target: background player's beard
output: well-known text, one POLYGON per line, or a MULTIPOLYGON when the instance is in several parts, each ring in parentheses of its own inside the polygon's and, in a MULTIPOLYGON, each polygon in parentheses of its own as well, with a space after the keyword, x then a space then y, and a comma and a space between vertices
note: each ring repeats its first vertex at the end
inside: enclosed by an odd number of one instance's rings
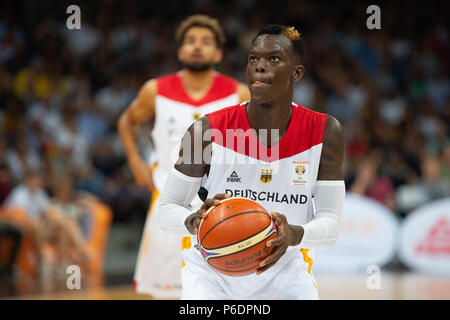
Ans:
POLYGON ((215 63, 211 62, 195 62, 181 61, 182 66, 187 69, 193 72, 200 72, 205 71, 214 67, 215 63))

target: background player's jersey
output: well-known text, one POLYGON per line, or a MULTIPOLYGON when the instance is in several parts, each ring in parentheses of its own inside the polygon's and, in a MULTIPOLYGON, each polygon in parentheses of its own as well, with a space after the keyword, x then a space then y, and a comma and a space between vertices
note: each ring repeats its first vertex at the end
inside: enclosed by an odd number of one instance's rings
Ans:
MULTIPOLYGON (((270 212, 278 212, 285 215, 289 223, 295 225, 305 224, 313 219, 312 195, 317 177, 327 116, 326 114, 315 112, 295 104, 292 105, 292 116, 286 133, 278 144, 269 149, 258 141, 250 126, 246 111, 246 102, 207 115, 213 130, 212 157, 209 174, 203 186, 208 192, 209 199, 219 193, 228 193, 234 196, 250 198, 263 206, 270 212), (236 139, 236 135, 245 136, 244 143, 236 139), (231 131, 230 129, 240 130, 240 133, 231 131)), ((221 276, 224 290, 239 290, 230 296, 246 297, 249 292, 254 294, 264 286, 278 272, 282 269, 292 268, 292 260, 300 260, 302 268, 310 272, 311 262, 311 252, 302 250, 298 247, 289 247, 282 258, 273 266, 259 276, 253 274, 242 277, 221 276)), ((199 250, 190 250, 191 254, 200 256, 199 250)), ((197 240, 192 237, 194 248, 197 240)))
POLYGON ((214 78, 212 86, 203 98, 199 100, 192 100, 187 93, 182 82, 182 71, 156 79, 157 81, 157 87, 155 123, 152 132, 152 136, 155 148, 153 157, 157 162, 157 166, 153 173, 154 182, 157 189, 162 190, 166 179, 170 169, 177 160, 180 145, 183 135, 192 123, 207 113, 215 111, 227 106, 239 103, 239 97, 237 91, 238 84, 235 80, 217 72, 214 72, 214 78))

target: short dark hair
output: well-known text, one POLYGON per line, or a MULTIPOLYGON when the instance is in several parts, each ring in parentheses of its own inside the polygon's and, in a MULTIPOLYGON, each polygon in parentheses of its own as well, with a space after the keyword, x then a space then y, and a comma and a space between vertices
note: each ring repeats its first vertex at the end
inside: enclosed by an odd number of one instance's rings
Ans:
POLYGON ((301 33, 299 33, 295 27, 291 26, 290 27, 277 24, 267 24, 262 27, 258 33, 252 40, 251 44, 253 45, 254 41, 260 36, 266 34, 280 35, 281 34, 285 35, 291 42, 292 48, 295 53, 299 56, 302 62, 304 61, 305 48, 303 39, 301 33))
POLYGON ((177 29, 175 35, 177 41, 182 44, 184 36, 188 29, 192 27, 202 27, 210 29, 214 33, 217 47, 222 48, 225 46, 226 38, 224 32, 219 23, 217 19, 210 17, 206 15, 202 15, 198 14, 199 15, 194 15, 190 16, 183 21, 182 21, 180 25, 177 29))

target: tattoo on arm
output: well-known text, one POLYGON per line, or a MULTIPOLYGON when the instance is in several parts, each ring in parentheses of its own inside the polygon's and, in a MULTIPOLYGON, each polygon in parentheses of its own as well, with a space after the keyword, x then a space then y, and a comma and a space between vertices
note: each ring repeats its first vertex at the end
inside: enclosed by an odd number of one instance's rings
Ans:
POLYGON ((344 150, 344 139, 343 128, 339 121, 332 116, 328 115, 326 123, 320 162, 318 176, 317 180, 343 180, 344 178, 343 170, 344 150))

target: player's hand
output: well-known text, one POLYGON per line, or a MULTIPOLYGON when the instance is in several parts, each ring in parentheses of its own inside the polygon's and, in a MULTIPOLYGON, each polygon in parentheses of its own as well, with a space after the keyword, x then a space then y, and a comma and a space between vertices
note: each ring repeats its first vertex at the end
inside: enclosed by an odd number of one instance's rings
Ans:
POLYGON ((142 187, 146 188, 151 192, 153 192, 155 188, 154 183, 153 185, 152 173, 151 169, 148 165, 148 164, 143 161, 139 158, 135 158, 131 160, 130 160, 129 164, 135 180, 138 185, 142 187))
POLYGON ((207 212, 211 207, 216 206, 221 202, 219 201, 230 197, 230 194, 224 193, 220 194, 216 194, 212 199, 206 199, 201 207, 195 214, 195 220, 193 221, 193 225, 194 233, 197 234, 200 223, 207 215, 207 212))
POLYGON ((299 237, 298 230, 293 228, 288 224, 286 216, 282 214, 274 212, 271 213, 272 218, 275 222, 277 230, 277 237, 271 240, 269 240, 266 244, 267 247, 273 247, 272 252, 260 263, 260 267, 257 271, 257 275, 258 275, 265 271, 277 262, 286 251, 289 246, 297 244, 299 242, 298 237, 299 237))

